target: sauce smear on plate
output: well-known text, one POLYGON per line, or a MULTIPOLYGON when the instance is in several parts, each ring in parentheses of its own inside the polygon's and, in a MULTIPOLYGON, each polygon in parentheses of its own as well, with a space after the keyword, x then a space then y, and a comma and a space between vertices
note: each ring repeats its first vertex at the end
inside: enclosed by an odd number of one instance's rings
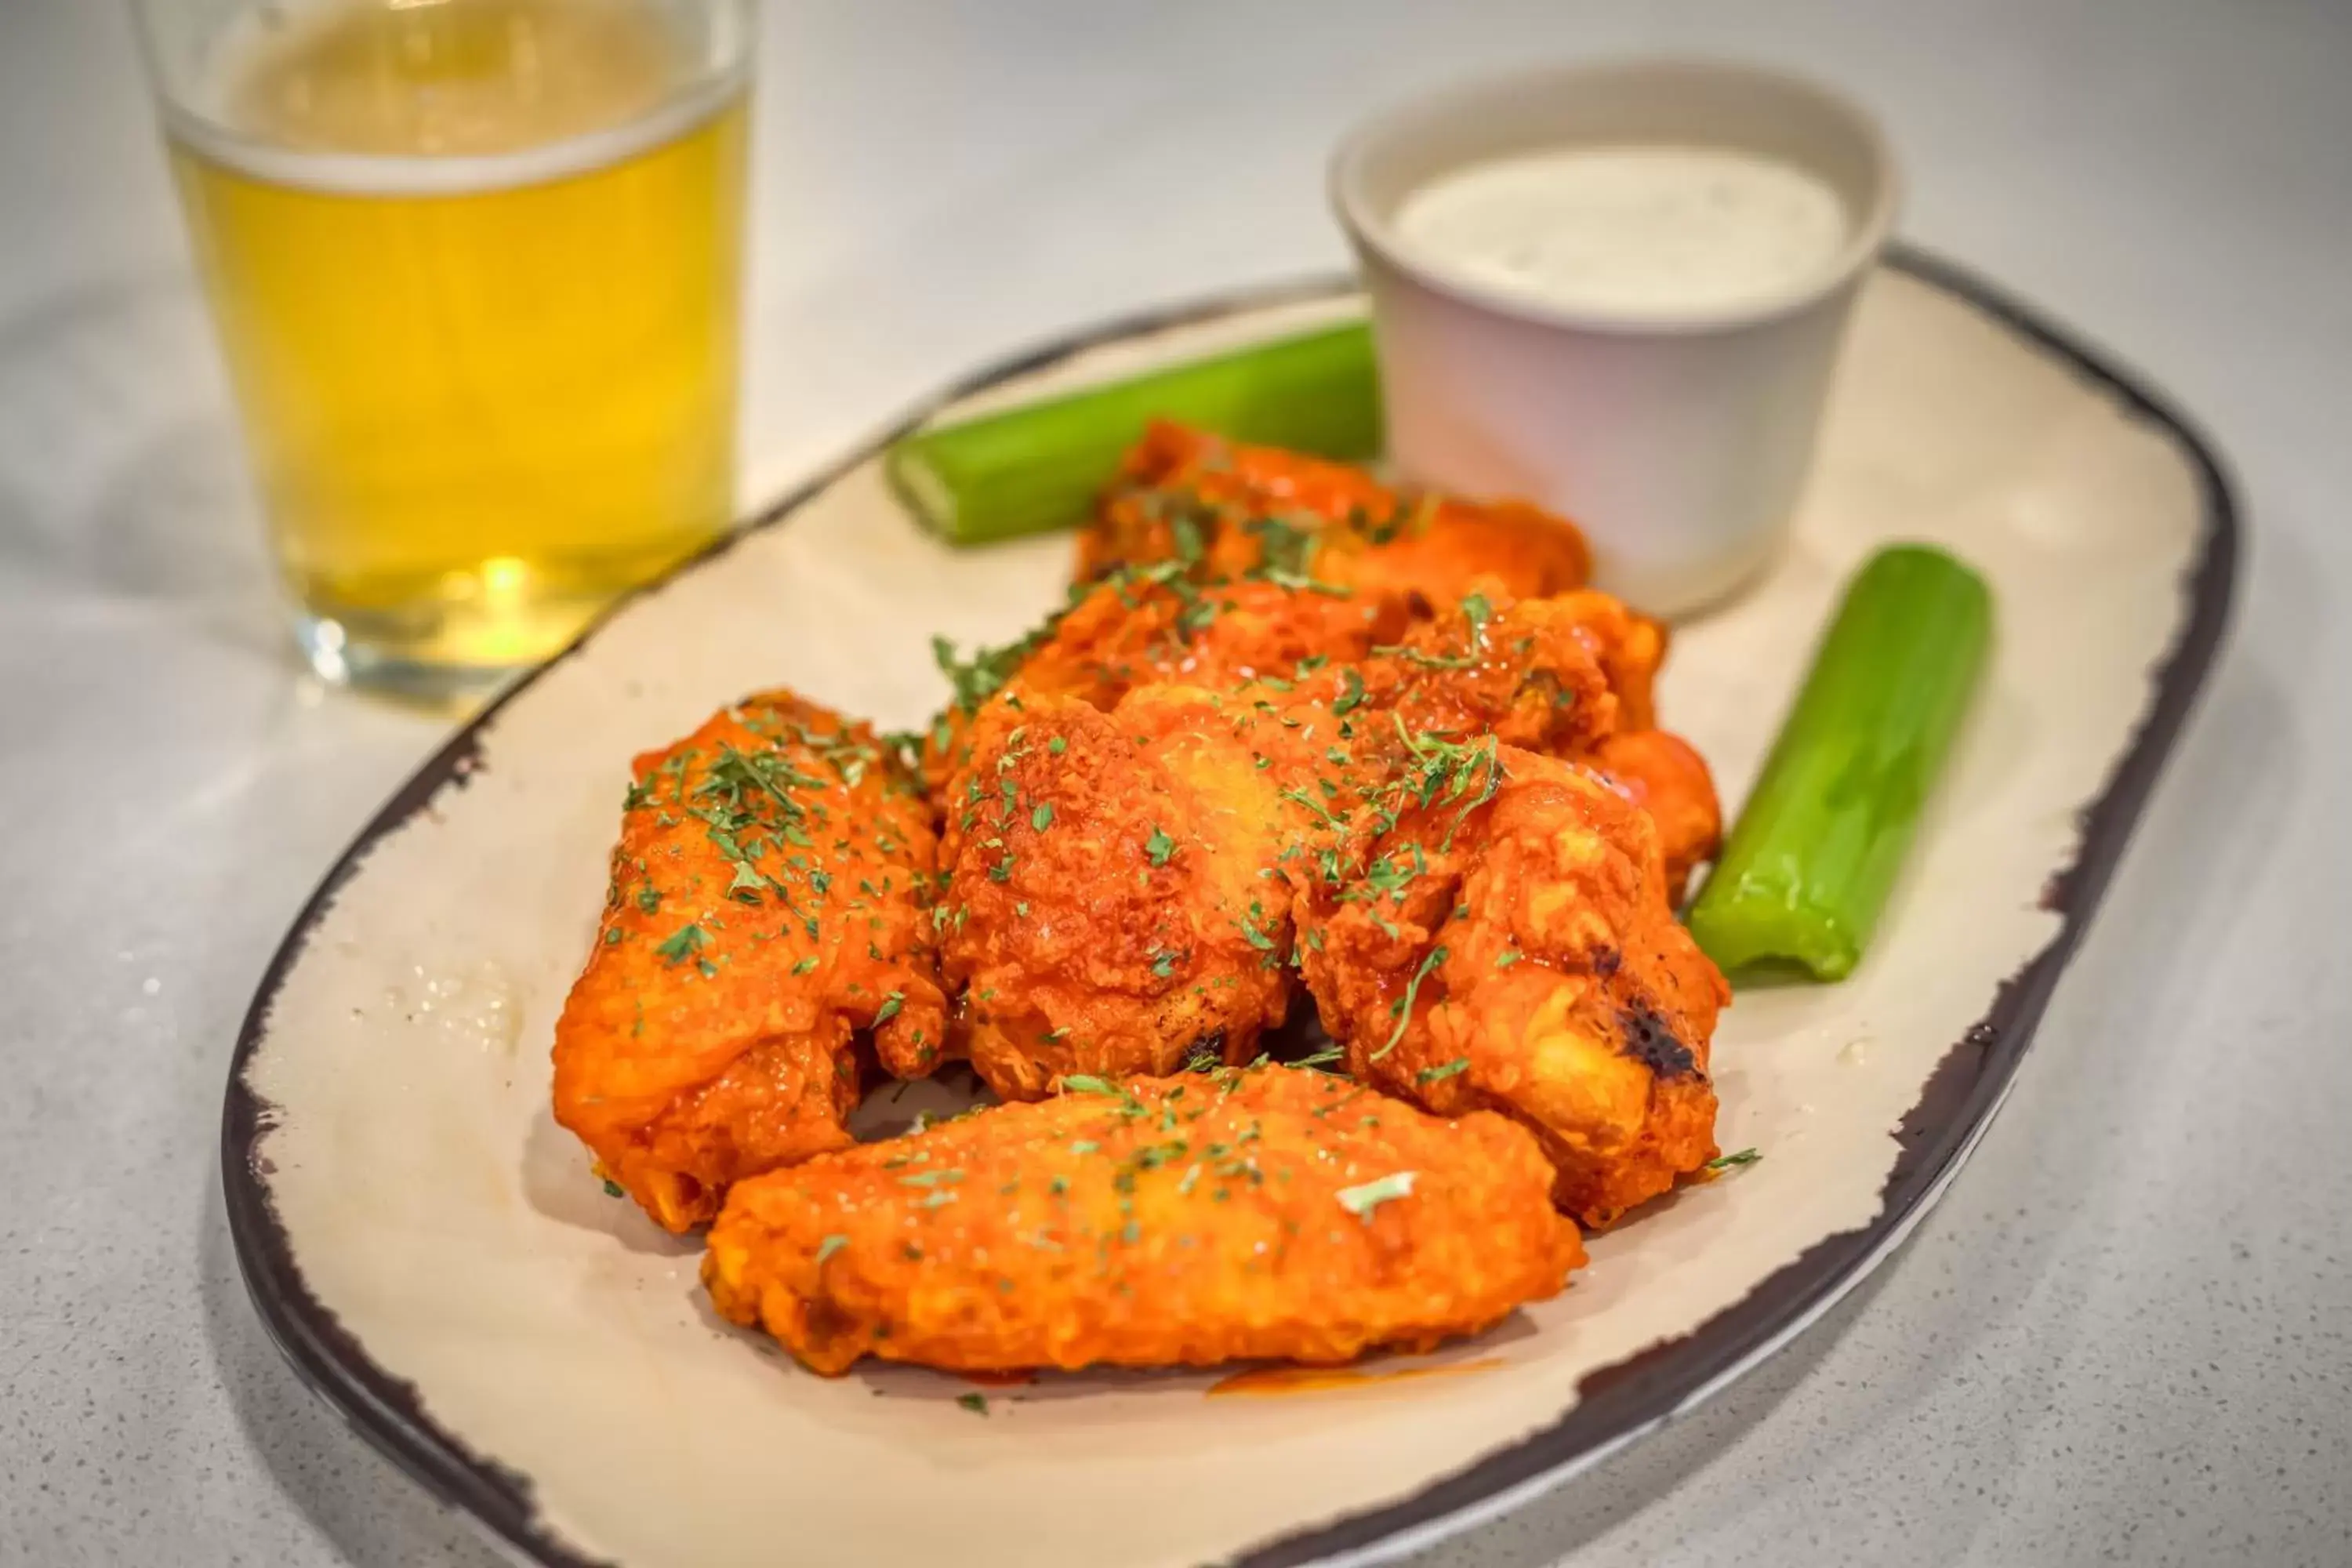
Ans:
POLYGON ((1230 1374, 1210 1387, 1209 1396, 1285 1394, 1359 1386, 1480 1372, 1503 1364, 1499 1357, 1464 1363, 1375 1370, 1343 1367, 1282 1366, 1258 1368, 1230 1374))

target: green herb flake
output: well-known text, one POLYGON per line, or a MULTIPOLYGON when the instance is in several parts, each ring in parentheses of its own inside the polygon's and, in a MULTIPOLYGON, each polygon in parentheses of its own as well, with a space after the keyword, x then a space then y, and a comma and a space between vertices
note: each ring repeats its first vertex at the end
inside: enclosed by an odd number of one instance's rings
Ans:
POLYGON ((1455 1076, 1466 1070, 1469 1065, 1468 1058, 1459 1058, 1442 1065, 1422 1068, 1416 1074, 1416 1080, 1423 1084, 1440 1081, 1455 1076))
POLYGON ((1164 867, 1173 856, 1177 847, 1175 841, 1159 826, 1155 825, 1152 833, 1145 843, 1145 853, 1153 867, 1164 867))
POLYGON ((698 923, 690 923, 681 927, 656 947, 656 952, 670 964, 674 966, 700 952, 709 942, 709 935, 698 923))
POLYGON ((873 1026, 878 1028, 898 1014, 903 1005, 904 996, 901 991, 891 991, 886 997, 875 1014, 873 1026))
POLYGON ((1030 818, 1033 828, 1036 831, 1043 832, 1050 826, 1054 819, 1054 807, 1048 803, 1040 803, 1034 808, 1030 818))
POLYGON ((621 1198, 626 1195, 625 1190, 615 1181, 606 1177, 602 1184, 607 1197, 621 1198))
POLYGON ((1369 1058, 1377 1061, 1389 1054, 1402 1039, 1412 1019, 1413 1005, 1422 983, 1433 969, 1446 959, 1448 949, 1442 944, 1433 949, 1418 967, 1403 994, 1391 1008, 1398 1021, 1388 1041, 1369 1058))
POLYGON ((1356 1216, 1369 1223, 1372 1213, 1382 1204, 1405 1197, 1412 1193, 1416 1175, 1413 1171, 1401 1171, 1370 1182, 1340 1190, 1336 1195, 1341 1206, 1356 1216))
POLYGON ((984 1417, 990 1415, 989 1404, 985 1395, 976 1393, 969 1393, 958 1395, 955 1404, 962 1409, 984 1417))
MULTIPOLYGON (((1236 924, 1251 947, 1261 952, 1271 952, 1276 949, 1276 943, 1270 936, 1257 928, 1251 917, 1236 921, 1236 924)), ((1252 918, 1263 918, 1262 908, 1254 900, 1249 911, 1252 918)))
POLYGON ((1746 1166, 1757 1163, 1761 1157, 1759 1151, 1752 1147, 1731 1153, 1720 1156, 1706 1163, 1705 1168, 1712 1173, 1746 1166))
POLYGON ((838 1234, 833 1234, 823 1237, 816 1253, 814 1261, 820 1267, 829 1258, 847 1245, 847 1237, 838 1234))

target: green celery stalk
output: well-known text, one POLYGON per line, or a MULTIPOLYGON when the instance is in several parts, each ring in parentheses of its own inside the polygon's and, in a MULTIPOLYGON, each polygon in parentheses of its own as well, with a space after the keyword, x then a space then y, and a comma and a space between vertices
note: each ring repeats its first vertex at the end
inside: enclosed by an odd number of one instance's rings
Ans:
POLYGON ((885 460, 891 485, 924 524, 956 545, 985 543, 1075 525, 1085 518, 1125 452, 1153 416, 1173 418, 1243 442, 1273 445, 1334 458, 1362 459, 1379 452, 1382 437, 1378 381, 1369 326, 1358 321, 1300 336, 1279 340, 992 415, 919 432, 894 443, 885 460))
POLYGON ((1990 593, 1976 573, 1940 549, 1901 544, 1878 552, 1853 579, 1716 868, 1686 917, 1698 944, 1727 972, 1792 965, 1822 982, 1850 974, 1864 950, 1985 665, 1991 632, 1990 593))

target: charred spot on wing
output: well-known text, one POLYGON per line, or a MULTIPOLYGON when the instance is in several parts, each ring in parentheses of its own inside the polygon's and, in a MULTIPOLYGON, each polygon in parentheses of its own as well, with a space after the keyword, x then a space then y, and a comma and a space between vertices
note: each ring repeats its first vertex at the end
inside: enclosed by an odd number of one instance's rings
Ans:
POLYGON ((1621 1027, 1619 1048, 1622 1053, 1643 1063, 1659 1079, 1672 1079, 1696 1075, 1697 1068, 1695 1055, 1654 1012, 1639 1004, 1618 1009, 1621 1027))
POLYGON ((1591 961, 1591 972, 1599 978, 1606 980, 1616 975, 1622 965, 1622 952, 1614 947, 1603 947, 1594 953, 1591 961))
POLYGON ((1222 1026, 1198 1037, 1188 1050, 1182 1064, 1182 1071, 1211 1072, 1223 1065, 1228 1034, 1222 1026))

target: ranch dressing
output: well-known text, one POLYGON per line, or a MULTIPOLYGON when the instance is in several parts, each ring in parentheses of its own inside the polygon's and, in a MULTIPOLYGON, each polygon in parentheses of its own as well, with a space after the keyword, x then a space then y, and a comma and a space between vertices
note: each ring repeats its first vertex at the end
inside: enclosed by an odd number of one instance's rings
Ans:
POLYGON ((1394 220, 1404 247, 1433 268, 1537 303, 1583 311, 1652 315, 1721 311, 1765 302, 1830 269, 1848 237, 1849 216, 1832 187, 1805 170, 1769 158, 1727 149, 1660 146, 1595 146, 1543 152, 1474 164, 1440 176, 1407 197, 1394 220))

